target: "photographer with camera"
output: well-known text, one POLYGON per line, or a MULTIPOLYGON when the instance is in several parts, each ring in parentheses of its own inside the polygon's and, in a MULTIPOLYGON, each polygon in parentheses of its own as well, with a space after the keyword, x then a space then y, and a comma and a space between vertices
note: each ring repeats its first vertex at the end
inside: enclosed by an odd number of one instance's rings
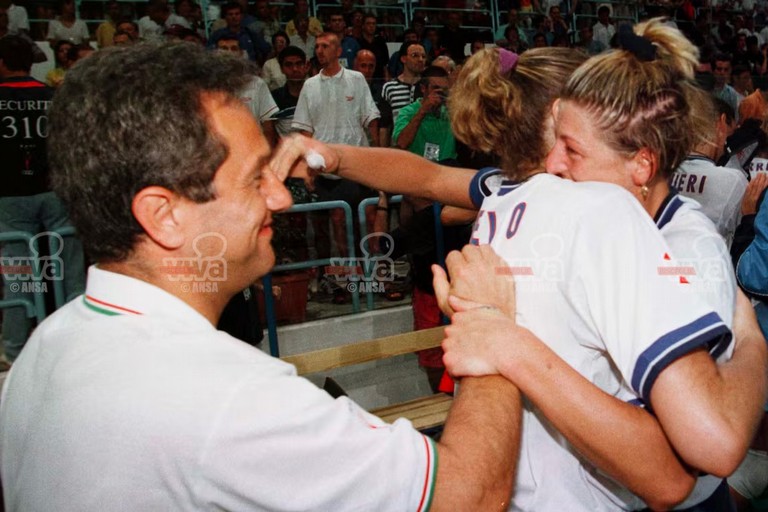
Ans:
MULTIPOLYGON (((442 68, 431 65, 423 72, 420 83, 422 97, 401 109, 394 125, 393 138, 397 147, 428 159, 450 165, 457 163, 456 142, 451 128, 450 119, 445 105, 450 85, 448 73, 442 68)), ((395 244, 393 256, 407 253, 410 260, 414 285, 413 297, 414 331, 441 325, 440 311, 432 287, 430 265, 437 262, 436 244, 434 234, 434 212, 431 200, 406 195, 401 206, 400 217, 400 228, 391 234, 395 244)), ((432 388, 436 393, 444 370, 442 349, 438 347, 418 352, 419 364, 425 371, 432 388)), ((468 234, 457 228, 455 237, 451 232, 445 234, 450 248, 450 238, 460 241, 458 248, 468 239, 468 234)), ((381 210, 377 211, 377 222, 385 219, 383 215, 378 215, 381 210)))
POLYGON ((393 139, 398 148, 406 150, 433 161, 438 161, 456 158, 456 145, 445 103, 449 89, 449 78, 447 72, 441 68, 434 66, 430 66, 423 72, 420 85, 423 97, 401 109, 394 126, 393 139))

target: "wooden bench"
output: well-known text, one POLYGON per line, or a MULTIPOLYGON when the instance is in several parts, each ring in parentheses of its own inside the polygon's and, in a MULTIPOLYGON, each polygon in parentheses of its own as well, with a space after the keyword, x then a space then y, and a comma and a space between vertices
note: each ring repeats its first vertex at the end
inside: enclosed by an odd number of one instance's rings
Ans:
MULTIPOLYGON (((304 375, 329 371, 334 369, 393 357, 440 346, 443 338, 443 327, 429 329, 364 341, 296 355, 282 357, 282 359, 294 365, 300 375, 304 375)), ((401 417, 408 418, 416 429, 423 430, 438 427, 444 423, 453 398, 444 392, 404 402, 374 409, 369 411, 390 423, 401 417)))

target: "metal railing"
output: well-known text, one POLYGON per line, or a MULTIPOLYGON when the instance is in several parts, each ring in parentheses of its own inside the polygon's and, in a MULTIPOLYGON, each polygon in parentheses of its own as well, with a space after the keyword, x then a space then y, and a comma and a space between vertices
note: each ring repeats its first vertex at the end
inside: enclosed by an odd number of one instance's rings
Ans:
MULTIPOLYGON (((15 257, 2 256, 0 259, 2 270, 4 274, 3 279, 7 279, 14 273, 19 275, 26 274, 30 277, 11 282, 9 286, 16 285, 20 287, 24 283, 32 283, 36 284, 42 282, 42 269, 40 259, 37 253, 32 249, 34 236, 28 232, 18 231, 0 233, 0 244, 4 243, 23 242, 27 248, 27 255, 15 257), (22 268, 26 271, 27 267, 30 272, 21 272, 22 268), (19 267, 17 270, 9 267, 19 267)), ((24 298, 16 299, 3 298, 0 302, 0 309, 19 307, 24 308, 27 318, 35 318, 38 324, 44 320, 46 316, 44 296, 39 284, 26 293, 32 294, 32 301, 24 298)))
MULTIPOLYGON (((331 264, 340 258, 328 257, 296 262, 285 263, 276 265, 269 274, 265 275, 262 281, 264 292, 266 317, 270 351, 273 356, 279 357, 279 350, 277 334, 277 320, 276 320, 274 299, 272 295, 272 273, 277 272, 307 269, 331 264)), ((339 208, 343 209, 345 218, 346 238, 348 249, 347 257, 354 263, 355 255, 352 207, 345 201, 327 201, 323 202, 296 204, 282 214, 295 213, 303 213, 319 211, 328 211, 339 208)), ((353 312, 357 314, 360 310, 359 294, 352 293, 353 312)), ((346 258, 341 256, 342 261, 346 258)))

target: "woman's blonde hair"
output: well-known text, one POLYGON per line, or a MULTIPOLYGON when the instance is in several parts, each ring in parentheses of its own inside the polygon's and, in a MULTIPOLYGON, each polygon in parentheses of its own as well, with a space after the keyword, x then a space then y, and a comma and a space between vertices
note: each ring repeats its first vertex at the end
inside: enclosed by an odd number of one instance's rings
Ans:
POLYGON ((571 75, 562 93, 562 99, 574 102, 588 111, 604 135, 604 139, 614 150, 631 155, 643 148, 648 148, 658 158, 658 169, 662 176, 667 176, 679 165, 693 147, 700 135, 689 105, 693 95, 697 94, 693 78, 699 55, 697 48, 685 38, 679 30, 664 25, 660 17, 634 26, 633 33, 645 39, 655 47, 655 56, 652 60, 642 59, 627 49, 617 49, 592 57, 571 75))
POLYGON ((545 123, 550 113, 550 106, 557 97, 563 84, 574 70, 585 61, 586 56, 577 50, 551 47, 531 49, 520 55, 516 67, 506 73, 502 73, 498 48, 483 49, 468 59, 462 68, 451 91, 448 106, 451 118, 451 124, 456 138, 475 150, 498 155, 501 160, 501 166, 510 178, 521 179, 540 167, 550 148, 545 138, 545 123))
POLYGON ((717 122, 720 117, 720 111, 715 102, 716 100, 712 93, 696 87, 688 97, 688 101, 691 112, 692 125, 694 138, 693 143, 694 148, 704 144, 711 145, 716 143, 717 122))

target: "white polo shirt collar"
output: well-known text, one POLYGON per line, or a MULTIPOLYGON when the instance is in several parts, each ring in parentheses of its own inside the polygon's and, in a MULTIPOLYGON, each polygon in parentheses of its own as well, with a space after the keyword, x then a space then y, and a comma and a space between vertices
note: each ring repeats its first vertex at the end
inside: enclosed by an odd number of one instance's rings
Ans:
POLYGON ((110 316, 121 315, 142 315, 154 317, 162 317, 167 320, 179 320, 194 330, 205 329, 215 330, 214 326, 203 316, 189 305, 177 297, 147 282, 126 275, 104 270, 93 264, 88 270, 86 292, 82 299, 85 306, 93 313, 110 316))

